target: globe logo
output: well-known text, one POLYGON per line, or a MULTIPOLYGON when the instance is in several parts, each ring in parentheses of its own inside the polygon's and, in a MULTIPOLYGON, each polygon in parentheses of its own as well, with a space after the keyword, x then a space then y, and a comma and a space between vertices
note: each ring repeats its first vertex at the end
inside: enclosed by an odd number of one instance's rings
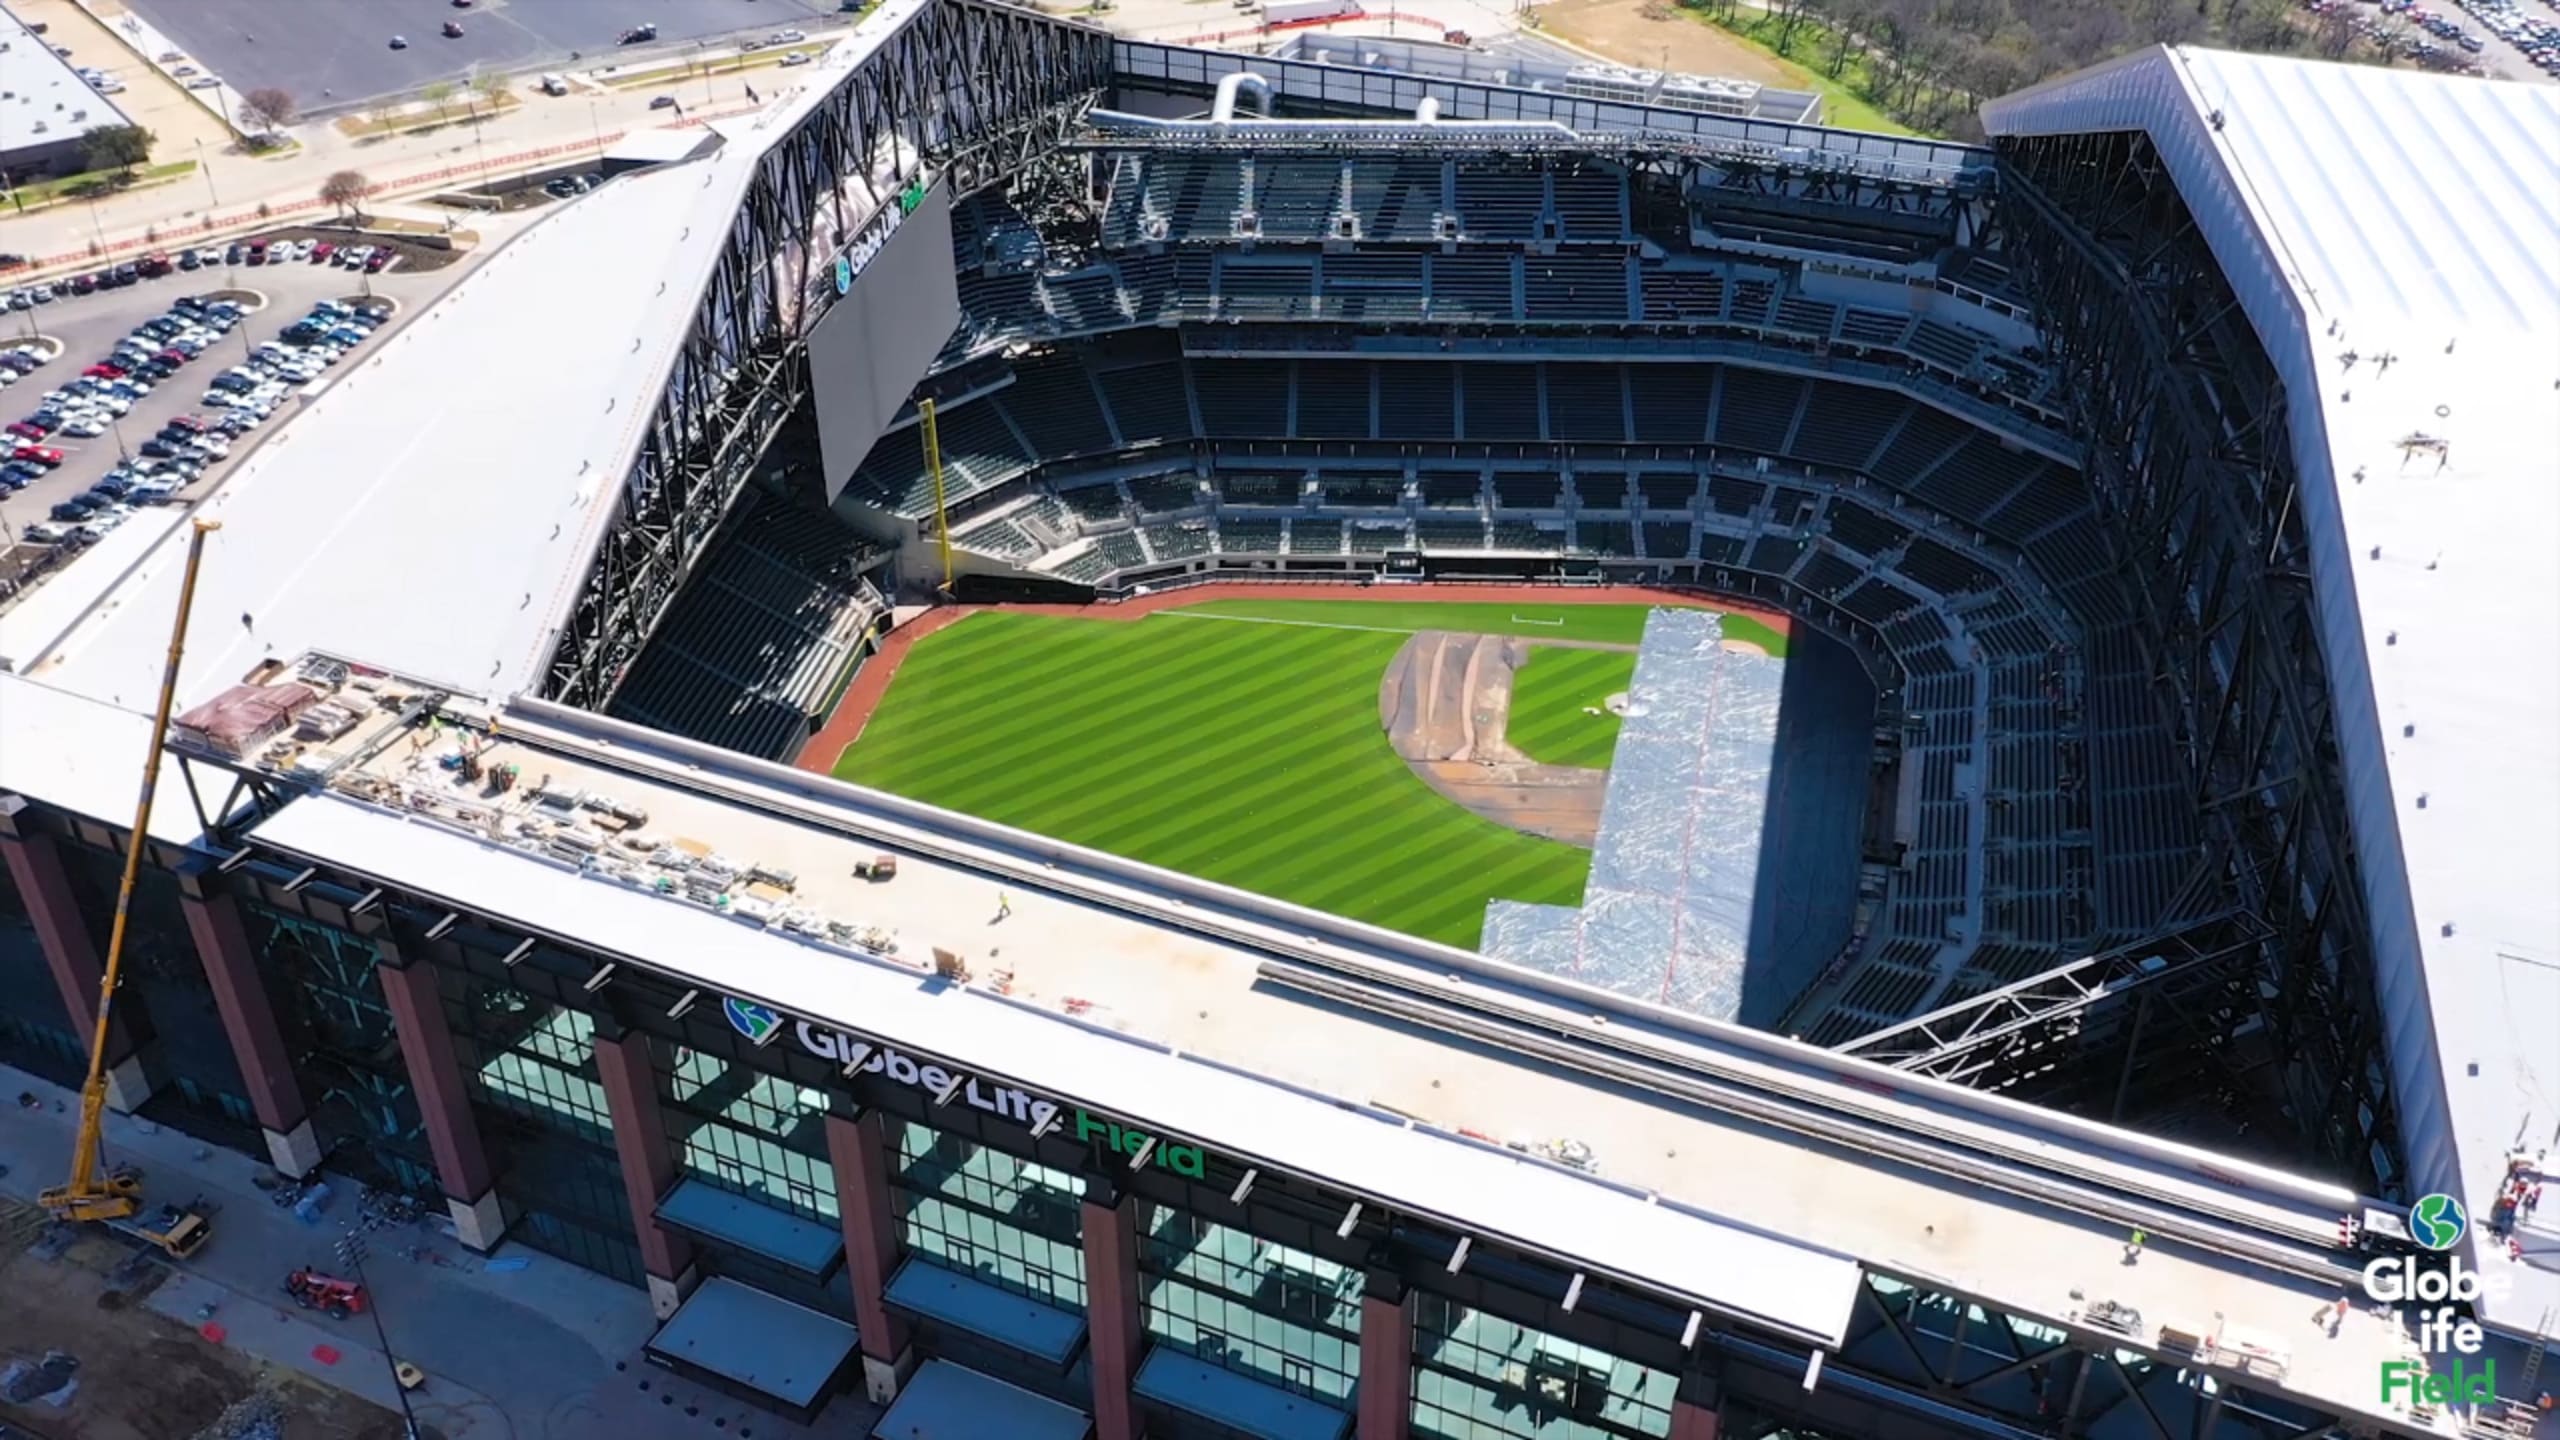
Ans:
POLYGON ((782 1017, 770 1007, 734 998, 726 998, 724 1005, 726 1018, 736 1030, 755 1044, 760 1045, 782 1025, 782 1017))
POLYGON ((2434 1251, 2448 1250, 2460 1242, 2467 1228, 2467 1214, 2460 1200, 2448 1194, 2433 1193, 2420 1198, 2409 1210, 2409 1227, 2411 1235, 2421 1246, 2434 1251))

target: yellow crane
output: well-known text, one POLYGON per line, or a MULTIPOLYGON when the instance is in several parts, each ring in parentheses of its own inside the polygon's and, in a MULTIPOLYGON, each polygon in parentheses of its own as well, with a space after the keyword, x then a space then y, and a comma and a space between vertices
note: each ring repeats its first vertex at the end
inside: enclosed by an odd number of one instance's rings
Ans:
POLYGON ((128 929, 130 908, 140 868, 206 536, 220 528, 219 521, 193 520, 179 602, 149 741, 135 818, 129 835, 103 971, 70 1175, 64 1185, 40 1193, 40 1203, 56 1220, 102 1223, 145 1240, 175 1258, 189 1257, 211 1237, 205 1217, 186 1206, 165 1206, 144 1214, 141 1179, 127 1172, 102 1172, 102 1126, 107 1097, 106 1060, 111 1015, 128 929))

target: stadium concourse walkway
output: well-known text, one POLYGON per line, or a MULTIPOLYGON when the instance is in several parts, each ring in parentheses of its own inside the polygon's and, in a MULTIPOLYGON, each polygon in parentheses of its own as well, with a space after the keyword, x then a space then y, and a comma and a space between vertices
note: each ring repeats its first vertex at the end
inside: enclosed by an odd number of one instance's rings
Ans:
MULTIPOLYGON (((1161 611, 1228 599, 1370 601, 1387 603, 1508 601, 1548 605, 1657 603, 1686 606, 1708 604, 1707 596, 1643 586, 1570 586, 1426 583, 1357 586, 1325 583, 1229 582, 1182 588, 1090 605, 1027 604, 942 606, 890 631, 870 660, 864 664, 824 725, 798 753, 797 768, 830 775, 847 747, 857 740, 885 695, 901 663, 917 641, 981 609, 1106 620, 1135 620, 1161 611)), ((1755 619, 1783 636, 1791 632, 1791 620, 1782 614, 1715 598, 1710 608, 1755 619)))

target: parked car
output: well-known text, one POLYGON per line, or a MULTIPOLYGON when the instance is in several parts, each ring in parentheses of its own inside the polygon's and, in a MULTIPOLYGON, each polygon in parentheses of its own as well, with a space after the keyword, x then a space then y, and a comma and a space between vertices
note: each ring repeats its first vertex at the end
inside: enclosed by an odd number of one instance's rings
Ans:
POLYGON ((364 270, 369 273, 378 273, 387 268, 396 257, 396 252, 388 248, 382 248, 364 262, 364 270))
POLYGON ((75 523, 84 521, 101 509, 101 503, 82 494, 57 503, 49 511, 50 518, 55 521, 75 523))
POLYGON ((338 247, 330 241, 322 240, 313 244, 309 258, 314 263, 327 263, 338 247))
POLYGON ((393 50, 404 50, 409 47, 409 43, 405 37, 395 34, 389 38, 389 48, 393 50))

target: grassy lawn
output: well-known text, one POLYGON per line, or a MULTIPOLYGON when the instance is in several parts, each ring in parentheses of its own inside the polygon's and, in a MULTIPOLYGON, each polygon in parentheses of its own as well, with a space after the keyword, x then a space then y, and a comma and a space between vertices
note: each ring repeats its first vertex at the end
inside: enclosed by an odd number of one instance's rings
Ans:
POLYGON ((137 187, 167 182, 193 173, 197 167, 193 159, 139 167, 131 172, 99 171, 34 182, 17 187, 14 193, 19 203, 28 208, 63 200, 81 198, 88 187, 96 187, 99 198, 137 187))
POLYGON ((1621 723, 1619 717, 1604 710, 1593 716, 1584 707, 1601 707, 1608 696, 1629 690, 1637 656, 1630 652, 1547 647, 1532 649, 1529 662, 1515 674, 1507 739, 1534 760, 1550 764, 1605 769, 1610 764, 1621 723))
POLYGON ((1867 97, 1870 82, 1865 58, 1853 54, 1835 81, 1826 74, 1833 40, 1827 28, 1812 20, 1801 21, 1796 28, 1792 55, 1782 55, 1774 46, 1780 28, 1777 21, 1765 12, 1744 9, 1731 24, 1720 24, 1700 12, 1679 6, 1677 12, 1697 23, 1714 25, 1766 54, 1772 62, 1790 73, 1793 87, 1818 91, 1824 98, 1824 123, 1831 127, 1886 134, 1915 136, 1925 134, 1895 119, 1867 97))
POLYGON ((1410 628, 1470 628, 1466 610, 1510 614, 1510 606, 1351 605, 1353 624, 1393 623, 1377 629, 1202 622, 1168 613, 1130 622, 982 612, 918 642, 861 739, 839 760, 836 774, 865 784, 1295 902, 1459 945, 1476 945, 1488 898, 1574 904, 1587 878, 1588 853, 1485 822, 1429 790, 1391 749, 1378 719, 1378 681, 1410 628))
MULTIPOLYGON (((1177 616, 1211 616, 1383 630, 1405 633, 1429 629, 1630 644, 1640 641, 1649 605, 1574 604, 1541 606, 1509 603, 1292 600, 1227 600, 1165 612, 1177 616)), ((1761 644, 1773 656, 1784 657, 1786 640, 1764 624, 1746 617, 1726 615, 1725 634, 1761 644)))

